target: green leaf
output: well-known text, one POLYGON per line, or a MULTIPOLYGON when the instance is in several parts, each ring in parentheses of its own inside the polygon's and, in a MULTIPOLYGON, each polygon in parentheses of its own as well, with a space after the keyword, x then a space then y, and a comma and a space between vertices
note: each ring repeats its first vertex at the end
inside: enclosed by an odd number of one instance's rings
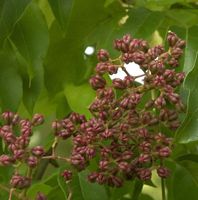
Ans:
POLYGON ((99 22, 103 20, 108 16, 103 7, 104 0, 100 1, 95 1, 89 0, 85 2, 80 0, 73 1, 63 0, 59 0, 55 1, 50 1, 52 5, 57 5, 52 8, 57 19, 52 25, 50 29, 50 44, 48 54, 45 61, 45 81, 47 88, 52 95, 62 90, 63 90, 65 83, 71 82, 80 83, 84 77, 87 70, 86 63, 85 65, 84 51, 87 45, 84 40, 91 31, 97 26, 99 22), (65 26, 64 24, 65 29, 60 28, 58 22, 60 23, 61 19, 64 19, 65 26), (66 13, 64 9, 68 4, 72 5, 66 13), (63 6, 58 6, 58 4, 61 5, 63 6))
POLYGON ((2 46, 3 41, 8 37, 12 30, 14 26, 19 19, 23 13, 24 10, 31 0, 22 0, 18 1, 14 0, 1 0, 0 5, 0 46, 2 46))
POLYGON ((187 199, 196 200, 198 195, 198 188, 194 181, 193 182, 193 178, 191 175, 185 168, 178 165, 177 166, 173 176, 173 182, 172 189, 174 200, 185 200, 187 199))
MULTIPOLYGON (((185 5, 188 6, 187 2, 196 2, 196 0, 187 0, 189 1, 183 0, 147 0, 149 1, 145 0, 140 0, 136 1, 136 3, 137 6, 142 6, 155 11, 156 10, 160 11, 168 9, 170 9, 171 6, 177 3, 179 3, 185 6, 185 5)), ((190 8, 190 5, 189 6, 190 8)))
POLYGON ((134 200, 138 200, 139 198, 140 193, 142 192, 143 182, 139 180, 135 180, 133 188, 132 199, 134 200))
POLYGON ((106 0, 104 6, 105 7, 107 7, 115 1, 116 0, 106 0))
POLYGON ((63 92, 59 94, 58 94, 55 100, 57 106, 56 107, 56 117, 59 118, 63 118, 67 116, 71 111, 71 109, 63 92))
POLYGON ((46 195, 52 190, 52 187, 49 186, 45 184, 41 183, 36 183, 34 184, 28 189, 27 196, 31 198, 35 198, 38 192, 41 192, 46 195))
POLYGON ((106 49, 110 52, 112 56, 117 56, 118 52, 114 50, 112 50, 113 48, 113 41, 116 39, 120 38, 124 35, 128 33, 129 33, 134 37, 147 39, 151 41, 152 37, 152 35, 156 29, 157 29, 164 19, 164 14, 160 12, 152 12, 148 10, 143 8, 137 8, 139 9, 134 8, 136 9, 131 9, 128 13, 128 18, 124 24, 119 25, 119 21, 123 15, 123 13, 122 12, 103 22, 97 27, 96 27, 95 31, 88 36, 87 39, 90 44, 94 44, 97 45, 97 49, 101 48, 105 48, 106 49))
POLYGON ((38 6, 34 2, 28 6, 23 16, 16 25, 12 35, 11 36, 12 41, 17 49, 21 55, 25 60, 29 77, 25 74, 23 77, 24 85, 24 103, 30 113, 32 113, 36 101, 38 97, 43 86, 43 60, 47 52, 49 40, 47 24, 41 11, 38 6))
POLYGON ((0 52, 0 67, 1 71, 0 76, 0 103, 3 110, 8 110, 17 111, 18 108, 21 101, 23 92, 22 87, 22 81, 18 71, 17 62, 16 58, 13 56, 11 52, 9 52, 3 51, 5 52, 0 52))
POLYGON ((59 186, 61 189, 65 197, 66 200, 68 196, 68 188, 67 184, 62 176, 60 175, 63 171, 62 167, 59 171, 59 176, 57 177, 57 181, 59 186))
POLYGON ((92 89, 90 85, 85 83, 86 84, 83 84, 78 86, 72 85, 74 84, 69 84, 65 86, 65 88, 64 92, 67 99, 69 105, 74 112, 78 112, 79 113, 84 114, 88 117, 91 116, 91 115, 88 109, 89 106, 94 99, 95 95, 95 91, 92 89))
POLYGON ((67 30, 69 24, 70 16, 71 14, 72 16, 72 11, 74 2, 70 0, 59 0, 55 1, 53 0, 48 0, 48 1, 55 16, 61 26, 61 27, 63 30, 67 30))
POLYGON ((198 31, 198 26, 194 26, 188 29, 186 29, 186 40, 185 38, 186 42, 185 54, 184 67, 184 71, 187 73, 191 71, 189 70, 192 70, 194 63, 195 62, 198 50, 198 39, 197 35, 198 31))
POLYGON ((198 74, 198 59, 196 59, 193 69, 188 75, 184 84, 189 93, 188 98, 188 105, 186 117, 184 121, 181 126, 177 132, 176 139, 177 142, 182 143, 187 143, 198 140, 197 129, 198 131, 197 115, 198 117, 198 103, 197 105, 198 99, 198 95, 197 91, 198 79, 197 72, 198 74))
POLYGON ((72 198, 72 199, 79 200, 94 200, 107 200, 108 198, 108 197, 105 190, 104 186, 99 185, 96 183, 92 183, 88 182, 87 177, 88 171, 86 170, 82 172, 81 172, 74 176, 71 182, 71 189, 73 193, 72 198))
POLYGON ((47 196, 47 199, 49 200, 53 200, 57 199, 61 200, 65 199, 64 195, 60 187, 58 186, 56 186, 52 189, 54 190, 51 190, 47 196))

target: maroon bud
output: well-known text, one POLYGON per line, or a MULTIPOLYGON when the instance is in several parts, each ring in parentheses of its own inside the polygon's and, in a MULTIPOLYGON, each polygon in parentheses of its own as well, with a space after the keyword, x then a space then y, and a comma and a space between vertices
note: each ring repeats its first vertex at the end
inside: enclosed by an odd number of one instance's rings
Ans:
POLYGON ((43 193, 39 192, 38 192, 36 196, 36 199, 34 200, 47 200, 47 198, 43 193))
POLYGON ((78 167, 78 166, 82 167, 80 166, 84 166, 85 162, 85 161, 84 157, 79 154, 74 154, 73 156, 72 154, 71 160, 71 164, 73 164, 73 165, 78 167))
POLYGON ((27 137, 32 135, 32 130, 30 126, 24 126, 22 127, 21 128, 21 133, 22 135, 27 136, 27 137))
POLYGON ((165 68, 164 63, 160 60, 156 60, 152 61, 149 65, 150 69, 152 73, 163 73, 163 72, 165 68))
POLYGON ((158 168, 157 171, 158 176, 162 178, 167 178, 170 174, 170 172, 168 168, 162 166, 158 168))
POLYGON ((130 87, 134 84, 135 78, 131 76, 125 76, 124 81, 127 87, 130 87))
POLYGON ((99 176, 99 173, 97 172, 93 172, 88 175, 88 180, 91 182, 95 182, 97 177, 99 176))
POLYGON ((33 126, 37 126, 43 124, 44 120, 44 116, 40 114, 37 113, 36 115, 35 113, 32 119, 32 122, 33 126))
POLYGON ((102 77, 98 75, 96 75, 92 77, 89 82, 93 89, 97 90, 98 89, 104 88, 106 84, 106 80, 102 77))
POLYGON ((8 149, 12 152, 13 152, 18 149, 20 148, 14 143, 12 143, 8 145, 8 149))
POLYGON ((52 127, 51 125, 52 128, 55 132, 56 134, 57 132, 61 127, 61 123, 57 120, 56 120, 52 122, 52 127))
POLYGON ((133 54, 129 53, 125 53, 121 56, 123 57, 121 58, 124 63, 129 64, 131 62, 133 62, 133 54))
POLYGON ((9 111, 5 112, 3 112, 1 116, 4 121, 6 121, 6 123, 10 124, 11 123, 14 116, 14 113, 9 111))
POLYGON ((104 174, 100 173, 99 173, 96 179, 97 183, 101 184, 105 184, 107 180, 106 176, 104 174))
POLYGON ((172 81, 175 76, 175 72, 176 71, 172 70, 167 69, 167 71, 166 69, 163 75, 165 79, 165 80, 170 81, 172 81))
POLYGON ((25 151, 22 149, 17 149, 13 151, 14 157, 14 159, 19 160, 23 159, 24 155, 25 155, 25 151))
POLYGON ((114 65, 110 64, 110 66, 109 64, 107 70, 110 75, 115 74, 117 73, 118 69, 119 68, 114 65))
POLYGON ((177 81, 178 79, 180 83, 182 83, 185 77, 185 72, 179 72, 181 73, 176 73, 175 77, 177 81))
POLYGON ((120 109, 116 109, 118 110, 114 110, 112 114, 112 119, 114 120, 119 119, 122 115, 122 110, 120 109))
POLYGON ((18 137, 17 136, 16 143, 15 144, 20 148, 24 149, 25 148, 29 145, 29 141, 30 141, 29 137, 23 135, 18 137))
POLYGON ((141 154, 138 159, 138 161, 140 164, 147 163, 151 161, 151 156, 147 154, 141 154))
POLYGON ((112 186, 119 187, 121 187, 123 184, 123 180, 120 178, 115 176, 111 176, 112 186))
POLYGON ((132 54, 132 58, 133 62, 134 62, 140 65, 143 63, 144 63, 144 62, 146 58, 144 52, 138 51, 140 52, 135 52, 132 54))
POLYGON ((13 143, 16 141, 16 137, 11 133, 13 132, 4 132, 2 136, 3 140, 8 144, 13 143))
POLYGON ((122 39, 125 44, 128 45, 129 45, 132 39, 131 35, 129 34, 125 34, 127 35, 124 35, 122 39))
POLYGON ((130 170, 129 163, 125 162, 120 162, 118 165, 118 166, 120 170, 120 171, 127 172, 130 170))
POLYGON ((31 179, 27 177, 16 174, 14 175, 13 175, 10 181, 10 185, 15 188, 20 189, 28 188, 31 184, 31 179))
POLYGON ((101 136, 104 138, 110 138, 113 134, 114 132, 111 130, 108 129, 106 130, 105 131, 101 133, 101 136))
POLYGON ((170 148, 166 146, 167 147, 163 147, 158 150, 158 155, 161 157, 165 157, 165 158, 170 156, 171 152, 171 149, 170 148))
POLYGON ((156 108, 160 109, 166 105, 166 102, 164 98, 162 97, 164 96, 159 96, 155 101, 154 103, 156 107, 156 108))
POLYGON ((175 47, 182 48, 184 48, 186 44, 187 43, 183 40, 179 39, 176 44, 175 47))
POLYGON ((96 152, 94 148, 88 147, 86 149, 86 154, 89 159, 91 159, 95 156, 96 152))
POLYGON ((180 97, 179 94, 175 93, 169 93, 167 94, 167 98, 168 98, 170 102, 174 104, 179 102, 180 101, 180 97))
POLYGON ((95 70, 97 74, 98 73, 100 75, 101 75, 105 74, 108 70, 108 65, 105 63, 98 63, 96 66, 95 70))
POLYGON ((144 141, 139 145, 139 149, 144 152, 147 153, 149 153, 151 150, 151 143, 146 141, 144 141))
POLYGON ((27 163, 29 167, 34 168, 37 166, 38 162, 38 161, 37 157, 33 156, 31 156, 27 159, 27 163))
POLYGON ((139 137, 144 138, 145 138, 149 137, 149 133, 147 129, 143 128, 139 130, 138 133, 139 137))
POLYGON ((129 47, 129 52, 133 52, 137 50, 139 47, 140 49, 141 40, 137 39, 134 39, 130 42, 129 47))
POLYGON ((71 133, 64 129, 60 131, 59 130, 58 136, 62 138, 64 140, 68 138, 72 135, 71 133))
POLYGON ((69 170, 64 170, 62 174, 60 175, 65 179, 63 180, 68 181, 72 179, 72 172, 69 170))
POLYGON ((72 133, 75 129, 74 123, 69 119, 65 119, 63 120, 62 121, 62 127, 66 129, 69 133, 72 133))
POLYGON ((102 49, 100 49, 97 54, 97 57, 99 61, 104 62, 105 62, 109 60, 109 54, 106 50, 102 49))
POLYGON ((8 166, 14 163, 14 159, 11 157, 7 155, 4 154, 0 156, 0 166, 8 166))
POLYGON ((169 65, 173 67, 177 67, 179 64, 178 60, 173 57, 172 57, 168 63, 169 65))
POLYGON ((179 48, 173 48, 171 52, 172 57, 176 59, 180 58, 183 53, 183 50, 179 48))
POLYGON ((168 44, 172 47, 175 46, 175 45, 179 38, 178 37, 176 34, 170 31, 169 30, 167 37, 168 44))
POLYGON ((121 50, 122 40, 116 39, 114 42, 114 48, 120 51, 121 50))
POLYGON ((166 83, 163 76, 161 76, 157 75, 154 80, 154 82, 153 82, 155 86, 160 87, 165 85, 166 83))
POLYGON ((20 119, 20 125, 21 127, 26 126, 32 127, 31 126, 31 122, 30 121, 26 119, 22 119, 21 121, 20 119))
POLYGON ((154 47, 149 49, 148 51, 148 55, 151 56, 152 59, 155 59, 163 53, 164 53, 164 49, 163 46, 159 45, 158 45, 154 47))
POLYGON ((133 152, 129 151, 124 151, 121 156, 121 159, 124 160, 128 160, 132 158, 133 156, 133 152))
POLYGON ((114 78, 112 82, 114 87, 114 88, 119 89, 125 89, 126 88, 126 84, 125 83, 122 79, 116 78, 115 79, 114 78))
POLYGON ((103 171, 107 170, 108 168, 109 162, 105 160, 103 160, 99 162, 99 169, 103 171))
POLYGON ((152 179, 151 178, 151 176, 152 174, 150 169, 146 169, 142 168, 143 169, 139 169, 138 172, 138 176, 140 180, 145 181, 152 179))
POLYGON ((31 151, 34 156, 40 157, 44 155, 44 148, 41 146, 36 146, 32 148, 31 151))

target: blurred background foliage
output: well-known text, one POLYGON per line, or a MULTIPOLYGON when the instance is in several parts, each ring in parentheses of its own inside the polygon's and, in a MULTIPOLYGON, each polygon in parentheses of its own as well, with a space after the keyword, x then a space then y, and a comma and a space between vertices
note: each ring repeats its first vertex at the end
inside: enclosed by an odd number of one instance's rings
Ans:
MULTIPOLYGON (((33 142, 45 145, 47 149, 53 140, 48 127, 52 119, 64 117, 73 110, 90 117, 87 107, 93 99, 95 94, 89 86, 88 81, 96 63, 96 53, 99 48, 106 48, 114 57, 118 54, 112 49, 113 40, 127 33, 131 33, 133 37, 148 39, 150 45, 165 43, 165 39, 168 30, 173 31, 186 41, 185 55, 178 70, 184 70, 187 75, 181 91, 187 106, 187 113, 180 128, 175 135, 175 148, 172 158, 166 162, 172 170, 172 175, 167 181, 168 200, 197 200, 198 192, 198 91, 198 62, 197 58, 198 50, 198 2, 194 0, 66 0, 0 0, 0 106, 2 111, 7 110, 18 111, 23 117, 29 117, 36 112, 43 113, 46 117, 46 125, 36 132, 33 142), (90 55, 85 54, 85 49, 89 46, 94 47, 94 53, 90 55)), ((106 200, 127 199, 137 200, 141 188, 137 181, 127 183, 120 189, 113 189, 88 183, 85 177, 87 172, 85 171, 76 175, 72 183, 73 199, 85 200, 102 199, 106 200)), ((28 192, 32 198, 38 190, 44 190, 49 199, 64 199, 67 195, 67 188, 61 179, 57 178, 58 170, 49 165, 45 178, 31 187, 28 192)), ((138 198, 142 200, 159 200, 159 182, 154 175, 153 182, 143 187, 143 194, 138 198)), ((3 172, 6 170, 0 167, 0 182, 6 181, 9 172, 3 172)), ((64 143, 59 149, 63 151, 69 151, 71 145, 64 143)), ((1 192, 0 199, 4 198, 1 192)))

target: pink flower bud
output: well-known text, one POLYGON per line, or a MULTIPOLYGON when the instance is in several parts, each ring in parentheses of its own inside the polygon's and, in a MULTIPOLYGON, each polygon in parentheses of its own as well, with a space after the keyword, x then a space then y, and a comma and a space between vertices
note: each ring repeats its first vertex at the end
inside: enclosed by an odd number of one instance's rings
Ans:
POLYGON ((44 116, 40 114, 36 113, 38 114, 34 114, 32 121, 33 126, 37 126, 43 124, 44 120, 44 116))
POLYGON ((47 200, 47 198, 43 193, 39 192, 38 192, 36 196, 36 199, 34 200, 47 200))
POLYGON ((168 168, 162 166, 158 168, 157 171, 158 176, 162 178, 167 178, 170 174, 170 172, 168 168))
POLYGON ((11 157, 7 155, 4 154, 0 156, 0 165, 3 166, 8 166, 14 163, 14 159, 11 157))
POLYGON ((171 149, 170 148, 166 146, 167 147, 163 147, 158 150, 158 155, 161 157, 165 157, 163 158, 169 157, 171 153, 171 149))
POLYGON ((44 151, 45 152, 43 147, 41 146, 36 146, 32 148, 31 151, 34 156, 40 157, 44 155, 44 151))
POLYGON ((64 170, 62 174, 60 175, 65 179, 63 180, 68 181, 72 179, 72 172, 69 170, 64 170))
POLYGON ((116 78, 115 79, 114 78, 112 82, 114 87, 114 88, 119 89, 125 89, 126 88, 126 84, 125 83, 122 79, 116 78))
POLYGON ((106 84, 106 80, 102 77, 98 75, 96 75, 92 77, 89 82, 93 89, 97 90, 98 89, 104 88, 106 84))
POLYGON ((31 156, 27 159, 27 163, 29 167, 34 168, 37 166, 38 162, 38 161, 37 157, 33 156, 31 156))
POLYGON ((106 50, 102 49, 100 49, 97 54, 97 57, 99 61, 104 62, 105 62, 109 60, 109 54, 106 50))
POLYGON ((27 177, 19 175, 20 174, 17 174, 13 175, 10 181, 10 185, 15 188, 20 189, 28 188, 31 184, 31 179, 27 177))
POLYGON ((152 179, 151 178, 151 176, 152 174, 150 169, 142 168, 143 169, 139 169, 138 172, 138 176, 140 180, 145 181, 152 179))

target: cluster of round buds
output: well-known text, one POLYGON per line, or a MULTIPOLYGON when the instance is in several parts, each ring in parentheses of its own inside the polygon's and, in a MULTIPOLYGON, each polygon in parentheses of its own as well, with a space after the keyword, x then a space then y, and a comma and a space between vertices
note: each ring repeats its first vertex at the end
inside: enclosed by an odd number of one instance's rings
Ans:
MULTIPOLYGON (((167 158, 171 155, 172 147, 172 138, 168 137, 165 130, 176 130, 180 125, 178 117, 181 111, 184 111, 184 106, 177 91, 178 88, 184 79, 184 73, 175 71, 175 67, 179 66, 179 59, 183 52, 182 49, 186 43, 175 34, 169 31, 167 39, 170 48, 166 51, 164 47, 160 45, 153 47, 149 47, 148 43, 141 39, 132 38, 129 34, 125 35, 122 39, 115 40, 114 47, 122 54, 116 59, 111 59, 109 53, 103 49, 98 52, 98 63, 95 69, 96 74, 90 78, 90 83, 93 89, 96 90, 96 97, 90 106, 89 109, 93 116, 90 120, 86 120, 84 116, 73 112, 68 118, 58 121, 53 122, 52 126, 56 136, 66 139, 72 136, 73 145, 70 162, 77 170, 83 170, 88 166, 91 160, 97 156, 98 167, 88 175, 88 179, 92 182, 96 182, 100 184, 105 184, 118 187, 122 186, 124 180, 128 180, 138 178, 143 181, 151 180, 152 170, 156 170, 159 177, 165 178, 169 175, 169 171, 163 164, 163 160, 167 158), (125 67, 129 62, 134 62, 138 64, 143 71, 144 81, 142 85, 136 85, 136 79, 140 76, 131 76, 125 67), (117 72, 118 68, 122 69, 126 74, 124 79, 117 78, 112 80, 112 84, 106 82, 104 74, 112 74, 117 72), (117 90, 122 90, 121 95, 117 95, 117 90)), ((66 169, 62 175, 66 181, 71 179, 72 173, 66 169)))
MULTIPOLYGON (((18 114, 8 111, 1 114, 2 124, 0 128, 0 136, 5 144, 5 150, 6 154, 0 155, 0 166, 11 166, 15 167, 24 162, 27 168, 31 169, 31 170, 37 166, 41 158, 44 154, 44 148, 40 146, 29 147, 30 140, 33 133, 33 127, 41 125, 44 121, 44 117, 40 114, 35 114, 32 118, 32 120, 25 119, 21 119, 18 114)), ((19 174, 14 174, 11 178, 10 182, 11 186, 18 189, 22 189, 30 186, 31 182, 31 177, 27 177, 19 174)))

